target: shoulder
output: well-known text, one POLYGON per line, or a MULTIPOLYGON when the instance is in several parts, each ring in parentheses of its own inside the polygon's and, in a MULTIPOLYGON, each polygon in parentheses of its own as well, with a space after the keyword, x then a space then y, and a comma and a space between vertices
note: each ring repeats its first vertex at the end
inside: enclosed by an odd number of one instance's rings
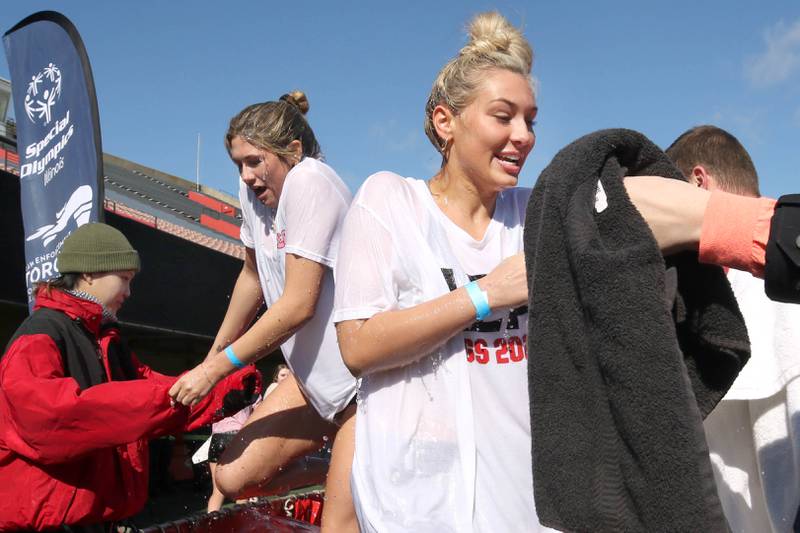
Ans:
POLYGON ((355 202, 360 204, 369 206, 384 202, 388 199, 390 201, 398 200, 404 196, 412 193, 415 183, 421 181, 411 178, 405 178, 395 173, 388 171, 381 171, 371 175, 366 179, 357 192, 355 202))
POLYGON ((369 176, 364 182, 361 188, 378 187, 405 187, 409 178, 405 178, 396 173, 389 171, 379 171, 369 176))
POLYGON ((71 323, 72 319, 64 313, 57 310, 45 308, 38 309, 21 324, 15 333, 14 338, 24 335, 44 334, 54 337, 60 336, 61 332, 66 325, 71 323))
POLYGON ((38 316, 36 320, 32 315, 20 326, 9 341, 4 352, 0 356, 0 380, 8 379, 11 375, 9 367, 29 368, 35 367, 47 374, 51 368, 59 370, 62 366, 60 362, 64 348, 64 342, 63 327, 56 322, 43 320, 38 316))
POLYGON ((502 192, 503 196, 508 198, 508 200, 514 203, 522 203, 527 204, 528 201, 532 192, 532 188, 522 187, 513 187, 502 192))
POLYGON ((316 191, 321 191, 327 194, 334 192, 349 202, 351 196, 349 190, 340 177, 333 168, 322 161, 313 158, 307 157, 291 169, 287 178, 287 184, 291 189, 300 191, 301 194, 307 194, 316 191))
POLYGON ((515 187, 505 190, 500 194, 500 201, 509 209, 524 216, 532 192, 532 188, 520 187, 515 187))

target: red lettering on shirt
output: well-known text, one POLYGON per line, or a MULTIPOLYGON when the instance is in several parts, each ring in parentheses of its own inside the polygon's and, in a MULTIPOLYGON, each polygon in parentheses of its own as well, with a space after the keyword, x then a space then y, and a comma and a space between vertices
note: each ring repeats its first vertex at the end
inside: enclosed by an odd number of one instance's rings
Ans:
POLYGON ((527 360, 528 356, 527 351, 527 334, 521 338, 517 336, 512 336, 508 338, 501 337, 496 339, 492 342, 482 338, 474 338, 476 339, 465 338, 464 341, 467 363, 472 363, 487 364, 491 361, 500 364, 518 363, 527 360))
POLYGON ((474 343, 475 361, 481 364, 487 364, 489 361, 489 352, 487 349, 487 344, 486 340, 478 338, 480 339, 475 339, 474 343))
POLYGON ((516 336, 511 336, 508 341, 510 358, 512 362, 518 362, 523 361, 526 357, 526 349, 525 344, 520 338, 516 336))
POLYGON ((503 338, 499 338, 495 340, 494 345, 496 349, 495 353, 495 357, 498 364, 506 364, 510 362, 507 356, 508 350, 508 342, 503 338))

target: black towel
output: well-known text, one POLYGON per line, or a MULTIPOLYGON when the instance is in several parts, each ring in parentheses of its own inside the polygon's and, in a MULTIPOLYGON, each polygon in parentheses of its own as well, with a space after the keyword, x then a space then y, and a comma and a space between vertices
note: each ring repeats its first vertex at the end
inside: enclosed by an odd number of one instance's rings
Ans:
POLYGON ((569 531, 601 532, 724 531, 728 529, 716 490, 701 421, 722 397, 749 356, 749 344, 744 323, 722 268, 697 263, 696 254, 682 254, 665 262, 651 232, 627 196, 621 177, 628 175, 658 175, 679 179, 683 177, 660 149, 638 132, 619 129, 599 131, 581 138, 560 151, 538 179, 527 210, 524 241, 529 290, 529 383, 535 499, 539 518, 543 525, 569 531), (597 201, 598 179, 608 202, 605 208, 597 201))

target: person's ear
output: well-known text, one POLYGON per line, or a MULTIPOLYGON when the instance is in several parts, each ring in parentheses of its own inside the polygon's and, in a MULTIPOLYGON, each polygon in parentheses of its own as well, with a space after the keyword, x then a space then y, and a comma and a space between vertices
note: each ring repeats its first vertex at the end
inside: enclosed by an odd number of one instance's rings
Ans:
POLYGON ((288 148, 292 154, 291 159, 293 165, 299 163, 302 158, 303 154, 303 149, 301 141, 298 139, 294 139, 296 140, 291 141, 288 148))
POLYGON ((690 183, 704 190, 714 190, 716 181, 703 165, 695 165, 692 169, 688 178, 690 183))
POLYGON ((94 276, 90 273, 81 273, 79 278, 89 285, 92 285, 94 280, 94 276))
POLYGON ((452 142, 454 122, 454 114, 448 107, 440 104, 435 107, 432 113, 432 123, 438 136, 443 141, 442 150, 446 155, 447 149, 452 142))

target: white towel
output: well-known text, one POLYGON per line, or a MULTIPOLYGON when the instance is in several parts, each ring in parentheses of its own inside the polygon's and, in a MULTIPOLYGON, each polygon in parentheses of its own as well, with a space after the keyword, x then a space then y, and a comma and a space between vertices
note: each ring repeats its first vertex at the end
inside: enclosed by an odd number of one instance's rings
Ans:
POLYGON ((743 272, 730 270, 729 278, 747 325, 752 348, 751 358, 725 397, 705 421, 705 429, 721 502, 733 532, 791 532, 800 501, 800 374, 800 305, 771 302, 764 294, 763 281, 743 272))
POLYGON ((747 400, 761 399, 773 396, 785 387, 788 382, 800 375, 800 305, 774 302, 767 298, 764 291, 764 282, 748 273, 732 269, 728 272, 728 277, 744 318, 750 338, 752 354, 750 359, 726 395, 724 399, 747 400))
POLYGON ((193 464, 199 464, 208 460, 209 450, 210 450, 211 438, 209 438, 200 446, 192 456, 192 460, 193 464))

